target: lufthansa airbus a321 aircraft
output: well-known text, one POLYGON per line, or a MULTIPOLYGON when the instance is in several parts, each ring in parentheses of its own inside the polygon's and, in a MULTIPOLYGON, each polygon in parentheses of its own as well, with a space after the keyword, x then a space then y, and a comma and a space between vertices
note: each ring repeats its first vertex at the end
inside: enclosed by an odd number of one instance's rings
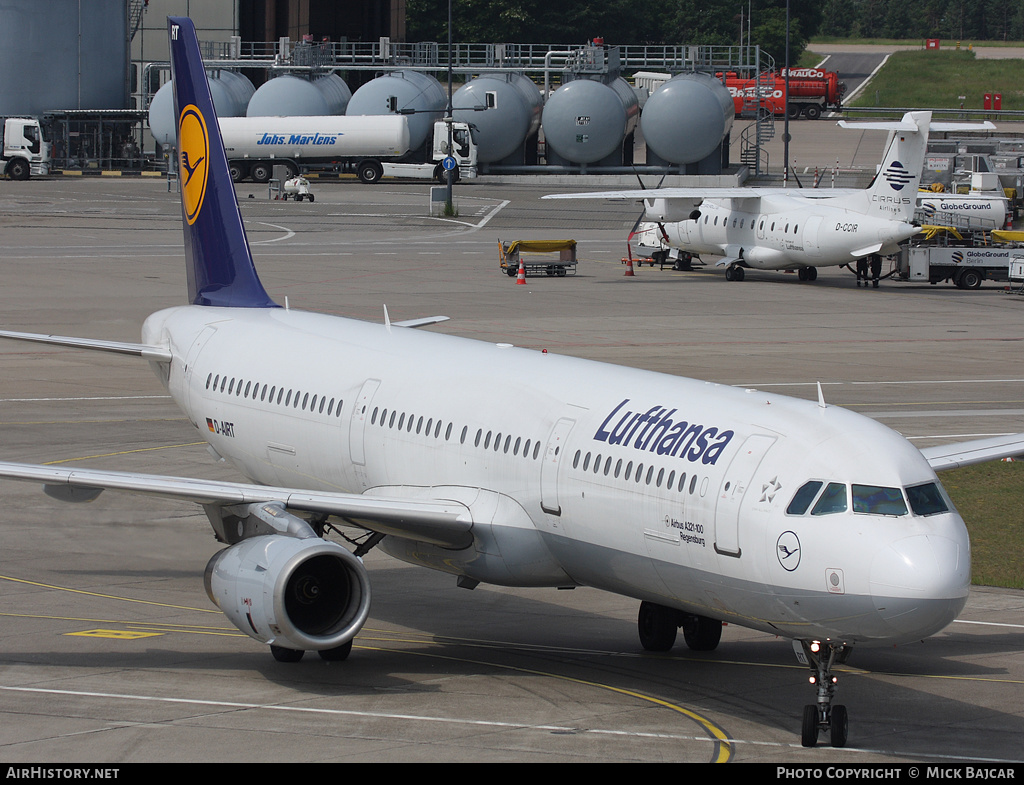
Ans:
POLYGON ((544 199, 632 199, 644 201, 644 220, 633 233, 646 248, 654 248, 653 255, 682 254, 684 263, 703 254, 718 256, 715 266, 726 266, 726 280, 743 281, 746 270, 797 270, 800 281, 816 281, 818 267, 840 266, 874 254, 887 255, 899 252, 899 244, 921 230, 913 221, 930 127, 935 130, 993 130, 993 123, 931 123, 931 111, 907 112, 901 121, 838 122, 841 127, 890 131, 884 157, 875 177, 866 189, 812 189, 753 187, 711 188, 672 188, 548 195, 544 199))
POLYGON ((806 707, 802 739, 810 746, 824 730, 836 746, 847 742, 847 712, 834 702, 834 668, 854 647, 912 642, 943 629, 965 605, 971 575, 968 533, 935 474, 935 469, 1024 452, 1024 436, 920 451, 879 423, 835 406, 410 329, 439 319, 376 324, 278 307, 262 287, 251 258, 191 20, 171 17, 169 30, 175 90, 189 304, 156 312, 144 322, 140 344, 7 332, 4 337, 132 355, 149 362, 161 382, 211 448, 251 480, 251 484, 11 463, 0 464, 0 478, 41 482, 51 497, 87 502, 106 489, 191 500, 202 506, 224 546, 205 569, 208 596, 240 630, 269 646, 278 660, 297 660, 309 649, 328 659, 345 659, 369 612, 371 582, 360 557, 375 546, 400 559, 453 574, 461 586, 596 587, 640 600, 639 633, 646 650, 667 651, 681 628, 691 648, 715 649, 725 621, 791 638, 811 668, 818 699, 806 707), (321 536, 336 526, 355 528, 354 551, 321 536), (494 407, 497 399, 518 401, 517 407, 494 407))

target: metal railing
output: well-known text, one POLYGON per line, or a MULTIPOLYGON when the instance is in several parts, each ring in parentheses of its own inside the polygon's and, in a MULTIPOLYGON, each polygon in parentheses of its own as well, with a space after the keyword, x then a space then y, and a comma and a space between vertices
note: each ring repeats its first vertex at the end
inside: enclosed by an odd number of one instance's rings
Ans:
MULTIPOLYGON (((453 43, 451 51, 453 69, 461 73, 495 69, 506 69, 541 73, 551 68, 549 54, 571 52, 558 67, 585 72, 600 73, 617 70, 636 70, 656 68, 670 72, 679 72, 695 70, 711 72, 731 70, 749 74, 774 67, 768 56, 755 46, 704 46, 688 45, 666 46, 586 46, 559 44, 453 43)), ((440 70, 448 68, 448 47, 446 43, 429 42, 403 43, 382 39, 376 42, 294 42, 284 38, 276 42, 203 42, 201 46, 204 59, 250 67, 281 67, 368 70, 399 67, 417 70, 440 70)))

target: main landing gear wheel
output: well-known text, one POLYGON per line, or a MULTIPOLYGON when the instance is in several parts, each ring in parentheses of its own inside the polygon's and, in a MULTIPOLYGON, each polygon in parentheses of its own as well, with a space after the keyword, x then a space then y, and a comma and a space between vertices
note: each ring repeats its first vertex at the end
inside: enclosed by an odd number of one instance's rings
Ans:
POLYGON ((815 281, 817 277, 817 271, 815 267, 803 267, 798 270, 798 278, 802 281, 815 281))
POLYGON ((671 650, 675 643, 678 629, 682 627, 687 647, 695 651, 711 651, 718 647, 722 632, 722 622, 716 619, 686 613, 650 602, 645 601, 641 603, 638 615, 638 631, 641 644, 645 650, 662 652, 671 650))
POLYGON ((289 648, 272 645, 270 647, 272 655, 276 661, 284 663, 292 663, 299 662, 303 657, 305 652, 302 650, 289 649, 289 648))
POLYGON ((820 732, 828 733, 831 746, 838 748, 846 746, 848 736, 848 715, 846 706, 832 703, 838 678, 831 672, 834 665, 844 663, 850 654, 850 647, 840 644, 800 641, 799 644, 812 672, 809 682, 817 688, 817 703, 805 705, 803 712, 801 739, 804 747, 816 746, 820 732))
MULTIPOLYGON (((284 663, 298 663, 303 657, 306 651, 292 649, 274 645, 270 645, 271 653, 276 661, 284 663)), ((346 643, 330 649, 319 650, 318 654, 324 661, 343 661, 348 658, 353 647, 353 641, 351 640, 346 643)))
POLYGON ((745 277, 745 272, 744 268, 736 265, 732 265, 726 268, 725 275, 727 281, 743 281, 745 277))
POLYGON ((711 651, 717 648, 721 638, 723 625, 721 621, 702 616, 695 616, 686 617, 683 624, 684 640, 690 649, 696 651, 711 651))
POLYGON ((641 644, 645 650, 662 652, 671 650, 675 642, 679 625, 679 616, 678 612, 658 604, 645 601, 641 603, 638 615, 638 631, 641 644))
POLYGON ((693 269, 692 265, 693 255, 684 251, 675 261, 673 269, 677 271, 692 271, 693 269))
POLYGON ((318 653, 321 658, 326 661, 343 661, 347 659, 351 652, 353 645, 353 641, 351 640, 346 643, 330 649, 319 650, 318 653))

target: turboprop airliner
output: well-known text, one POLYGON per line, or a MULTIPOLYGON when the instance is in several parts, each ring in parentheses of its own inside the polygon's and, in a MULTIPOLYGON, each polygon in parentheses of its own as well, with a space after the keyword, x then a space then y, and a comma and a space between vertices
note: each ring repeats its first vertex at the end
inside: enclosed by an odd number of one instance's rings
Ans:
POLYGON ((818 401, 809 401, 413 329, 438 319, 373 323, 282 308, 267 294, 254 267, 220 138, 194 28, 188 18, 169 18, 179 155, 190 164, 180 183, 189 303, 155 312, 144 322, 140 343, 9 332, 4 337, 122 354, 144 359, 213 452, 230 462, 249 481, 236 483, 116 471, 0 463, 0 478, 40 482, 52 498, 85 503, 107 489, 183 499, 201 505, 224 548, 207 565, 204 582, 209 597, 241 631, 268 646, 279 661, 297 661, 306 650, 337 661, 346 658, 370 610, 371 579, 360 558, 375 546, 402 560, 451 574, 459 586, 594 587, 637 599, 640 644, 651 652, 671 649, 680 628, 690 648, 715 649, 726 621, 792 639, 811 670, 818 698, 803 711, 803 742, 812 746, 823 732, 839 747, 847 741, 847 709, 834 702, 834 667, 859 646, 890 646, 930 636, 952 622, 968 597, 970 562, 968 534, 934 470, 1024 452, 1024 435, 920 450, 893 431, 864 416, 818 401), (347 528, 346 546, 324 537, 347 528), (495 400, 516 400, 516 407, 493 406, 495 400))
POLYGON ((720 257, 714 266, 724 266, 727 281, 744 281, 746 270, 796 270, 801 281, 816 281, 818 267, 843 265, 873 254, 887 255, 899 252, 899 244, 916 234, 920 227, 913 221, 930 127, 940 131, 994 129, 993 123, 931 123, 931 112, 907 112, 900 122, 838 122, 844 128, 887 130, 889 135, 882 163, 867 189, 788 189, 760 187, 706 188, 689 187, 547 195, 544 199, 632 199, 644 201, 644 220, 633 233, 645 247, 654 247, 653 256, 678 255, 684 265, 704 254, 720 257))

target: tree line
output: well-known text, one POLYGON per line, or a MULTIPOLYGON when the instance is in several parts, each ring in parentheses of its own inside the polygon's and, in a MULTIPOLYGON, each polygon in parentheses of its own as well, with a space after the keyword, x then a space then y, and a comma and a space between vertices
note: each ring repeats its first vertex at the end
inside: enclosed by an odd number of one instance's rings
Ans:
POLYGON ((822 22, 817 31, 818 35, 846 37, 918 39, 937 38, 946 41, 1024 41, 1024 6, 1019 2, 1004 0, 889 0, 824 0, 822 22))
MULTIPOLYGON (((583 43, 601 36, 608 45, 664 45, 697 44, 732 45, 750 42, 759 45, 780 63, 784 62, 786 30, 786 0, 610 0, 451 0, 455 42, 583 43)), ((949 41, 1024 40, 1024 3, 1003 0, 789 0, 790 62, 797 62, 811 36, 914 39, 939 38, 949 41)), ((448 0, 407 0, 407 41, 447 41, 448 0)))

